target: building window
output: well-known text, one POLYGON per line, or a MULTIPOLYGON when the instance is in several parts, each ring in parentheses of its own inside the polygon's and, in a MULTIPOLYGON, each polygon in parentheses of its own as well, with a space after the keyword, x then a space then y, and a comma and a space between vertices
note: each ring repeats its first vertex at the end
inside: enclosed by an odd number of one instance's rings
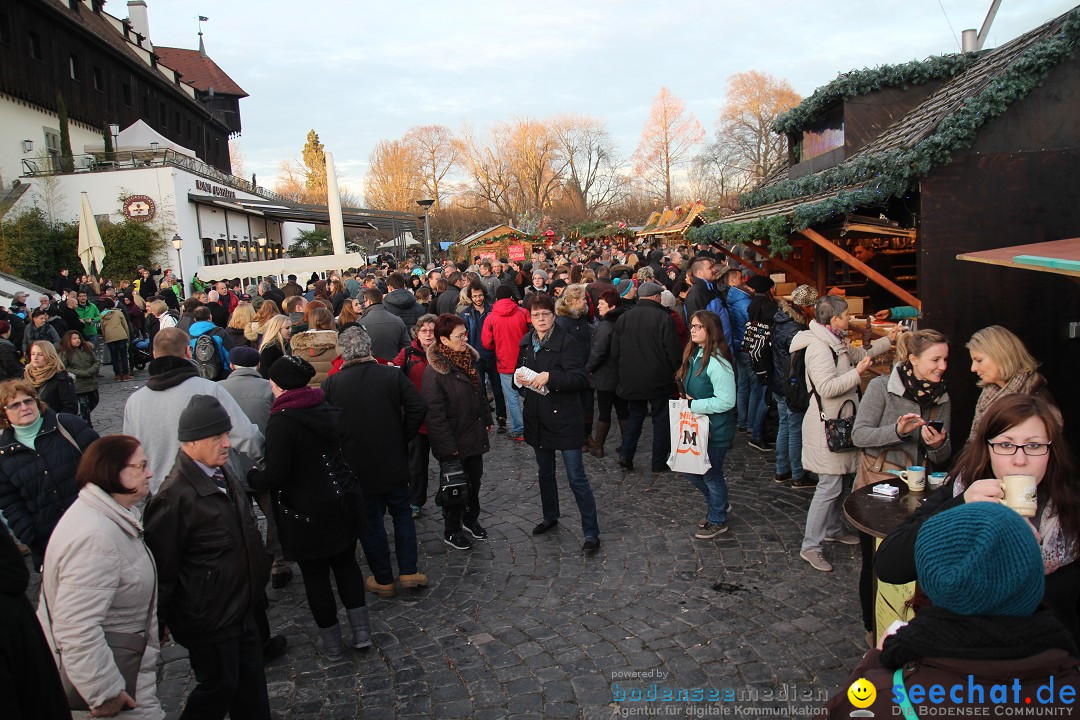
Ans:
POLYGON ((144 97, 142 101, 142 119, 147 122, 151 122, 151 106, 149 97, 144 97))
POLYGON ((60 147, 60 137, 58 129, 48 128, 43 128, 46 151, 50 158, 58 158, 61 152, 60 147))
POLYGON ((0 44, 5 45, 9 45, 11 40, 9 23, 7 13, 0 13, 0 44))
POLYGON ((132 94, 131 85, 128 83, 124 83, 122 86, 122 98, 123 104, 127 107, 132 107, 132 94))
POLYGON ((42 48, 40 36, 35 31, 30 31, 28 35, 29 43, 29 50, 31 58, 38 60, 42 60, 42 48))
POLYGON ((81 70, 78 56, 72 53, 69 57, 69 67, 71 79, 77 82, 81 82, 81 70))
POLYGON ((93 86, 96 91, 104 92, 104 78, 102 69, 97 67, 93 67, 92 74, 93 86))

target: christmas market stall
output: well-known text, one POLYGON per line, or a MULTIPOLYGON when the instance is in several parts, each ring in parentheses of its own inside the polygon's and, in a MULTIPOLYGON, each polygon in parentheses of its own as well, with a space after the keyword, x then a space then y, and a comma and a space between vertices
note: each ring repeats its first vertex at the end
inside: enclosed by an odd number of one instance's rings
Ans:
POLYGON ((452 245, 450 249, 451 257, 456 261, 472 262, 474 258, 479 257, 481 261, 502 258, 515 262, 526 262, 531 260, 533 243, 541 241, 507 224, 501 224, 474 233, 452 245))

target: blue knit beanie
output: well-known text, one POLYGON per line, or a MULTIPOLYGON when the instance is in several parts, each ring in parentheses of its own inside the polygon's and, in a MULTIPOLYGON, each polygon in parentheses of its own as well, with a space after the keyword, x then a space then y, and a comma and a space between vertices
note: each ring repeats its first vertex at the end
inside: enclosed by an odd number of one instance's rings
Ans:
POLYGON ((925 521, 920 530, 915 544, 915 561, 919 585, 934 605, 963 616, 1027 616, 1035 611, 1044 595, 1044 566, 1040 549, 1030 526, 1018 513, 1000 504, 988 502, 976 502, 961 505, 937 514, 925 521))

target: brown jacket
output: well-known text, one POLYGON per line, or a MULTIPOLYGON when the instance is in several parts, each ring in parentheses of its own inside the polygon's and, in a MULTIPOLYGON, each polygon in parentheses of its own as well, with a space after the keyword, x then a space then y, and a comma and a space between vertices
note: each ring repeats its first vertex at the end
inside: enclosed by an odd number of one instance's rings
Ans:
POLYGON ((290 343, 293 355, 300 357, 312 364, 317 373, 308 384, 311 387, 318 387, 326 379, 333 362, 340 354, 338 343, 338 332, 331 330, 308 330, 292 336, 290 343))

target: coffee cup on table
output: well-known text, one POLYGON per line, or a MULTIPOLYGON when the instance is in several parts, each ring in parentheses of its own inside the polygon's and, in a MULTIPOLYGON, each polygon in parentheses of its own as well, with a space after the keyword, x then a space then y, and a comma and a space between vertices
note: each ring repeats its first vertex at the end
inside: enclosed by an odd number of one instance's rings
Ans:
POLYGON ((915 492, 922 492, 925 488, 925 468, 921 466, 910 466, 905 470, 898 472, 899 476, 903 479, 908 486, 910 491, 915 492))
POLYGON ((1005 475, 1000 482, 1004 497, 1000 502, 1014 510, 1023 517, 1034 517, 1037 509, 1037 484, 1034 476, 1026 475, 1005 475))
POLYGON ((946 481, 949 475, 945 472, 934 472, 929 475, 928 482, 929 489, 934 490, 939 489, 946 481))

